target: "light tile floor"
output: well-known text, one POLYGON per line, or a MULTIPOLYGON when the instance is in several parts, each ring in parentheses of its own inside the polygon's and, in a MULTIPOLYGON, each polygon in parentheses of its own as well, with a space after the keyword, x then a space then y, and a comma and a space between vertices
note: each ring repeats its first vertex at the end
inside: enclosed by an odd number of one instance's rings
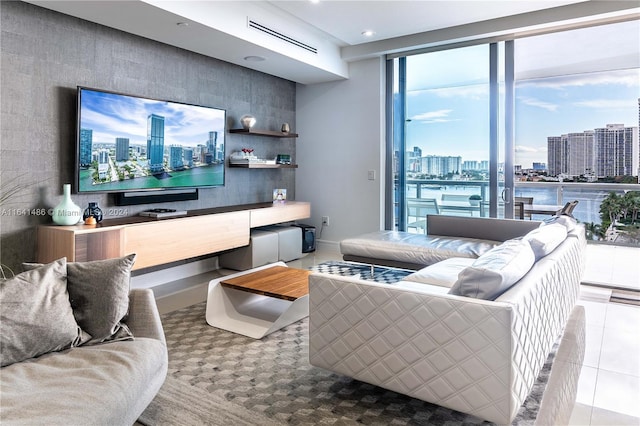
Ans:
MULTIPOLYGON (((579 302, 585 309, 585 323, 586 338, 584 358, 578 384, 576 399, 568 425, 633 425, 640 426, 640 306, 612 303, 608 301, 612 291, 601 287, 583 286, 579 302)), ((640 249, 615 246, 597 246, 589 245, 587 251, 587 268, 584 280, 600 284, 608 284, 619 287, 640 289, 640 249)), ((301 259, 288 264, 293 267, 306 268, 330 260, 341 260, 340 253, 328 250, 319 250, 301 259)))
POLYGON ((602 300, 598 302, 593 293, 598 291, 585 287, 578 303, 585 307, 586 330, 586 340, 585 355, 579 380, 576 402, 570 422, 571 425, 640 425, 640 307, 636 306, 608 302, 608 294, 604 292, 602 300))
POLYGON ((586 254, 586 268, 583 282, 599 285, 611 285, 615 287, 640 290, 640 247, 634 247, 616 246, 601 244, 588 244, 586 254))

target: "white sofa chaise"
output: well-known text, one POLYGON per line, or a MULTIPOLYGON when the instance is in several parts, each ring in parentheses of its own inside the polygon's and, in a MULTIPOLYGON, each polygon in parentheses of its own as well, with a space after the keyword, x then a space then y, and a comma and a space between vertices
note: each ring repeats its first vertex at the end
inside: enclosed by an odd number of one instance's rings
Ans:
MULTIPOLYGON (((422 400, 463 412, 500 424, 510 424, 529 393, 554 343, 560 335, 578 297, 586 244, 583 226, 575 226, 549 254, 535 261, 532 267, 510 288, 493 300, 449 294, 450 289, 443 283, 429 284, 429 270, 421 270, 403 281, 393 284, 381 284, 349 277, 315 273, 310 276, 310 361, 313 365, 422 400)), ((445 274, 452 275, 448 285, 453 285, 457 275, 475 260, 463 259, 457 266, 445 268, 445 274)), ((468 218, 449 218, 439 220, 449 222, 457 234, 468 227, 455 225, 468 218)), ((491 227, 512 224, 499 219, 482 219, 491 222, 491 227)))
POLYGON ((416 270, 452 257, 476 258, 492 248, 509 239, 521 236, 541 225, 539 221, 505 220, 496 221, 479 218, 438 215, 426 215, 427 235, 393 231, 376 231, 340 241, 340 249, 344 260, 416 270))

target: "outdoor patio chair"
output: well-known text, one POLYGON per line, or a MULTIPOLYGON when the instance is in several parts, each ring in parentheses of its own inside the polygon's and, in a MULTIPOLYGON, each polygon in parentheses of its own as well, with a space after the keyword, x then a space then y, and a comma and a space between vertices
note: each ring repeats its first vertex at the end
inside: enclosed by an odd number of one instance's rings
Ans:
POLYGON ((533 197, 515 197, 514 208, 514 217, 516 218, 523 219, 527 218, 527 219, 531 220, 531 213, 525 212, 524 205, 533 205, 533 197))
POLYGON ((408 220, 407 229, 414 228, 419 233, 426 233, 426 214, 440 214, 439 208, 436 199, 432 198, 420 199, 407 199, 407 216, 408 220))

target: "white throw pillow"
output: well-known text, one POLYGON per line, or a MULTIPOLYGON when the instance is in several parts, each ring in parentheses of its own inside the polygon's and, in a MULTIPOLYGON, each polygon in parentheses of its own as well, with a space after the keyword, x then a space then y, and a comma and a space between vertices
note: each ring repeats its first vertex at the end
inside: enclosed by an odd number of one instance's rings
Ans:
POLYGON ((458 279, 458 274, 465 268, 473 264, 476 259, 470 258, 449 258, 426 267, 404 278, 403 281, 408 281, 450 288, 458 279))
POLYGON ((557 247, 567 238, 567 228, 563 225, 559 223, 555 223, 550 225, 542 226, 533 230, 524 236, 524 240, 528 241, 534 253, 536 261, 552 252, 557 247))
POLYGON ((456 282, 450 289, 449 294, 471 297, 488 300, 494 300, 522 278, 531 268, 535 261, 535 256, 528 242, 521 239, 511 239, 487 252, 474 261, 472 265, 466 268, 460 273, 456 282))

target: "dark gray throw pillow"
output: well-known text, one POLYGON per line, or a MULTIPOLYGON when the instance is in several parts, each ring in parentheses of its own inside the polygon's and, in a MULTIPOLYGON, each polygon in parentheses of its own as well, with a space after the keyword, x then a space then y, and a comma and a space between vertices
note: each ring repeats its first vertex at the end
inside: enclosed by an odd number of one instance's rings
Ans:
MULTIPOLYGON (((134 336, 122 321, 128 312, 131 269, 135 261, 135 253, 121 258, 83 262, 71 262, 67 264, 68 284, 68 289, 72 310, 77 322, 84 331, 91 335, 91 340, 85 344, 95 344, 107 341, 129 339, 134 336)), ((24 264, 25 269, 35 264, 24 264)))
POLYGON ((51 352, 79 345, 82 339, 83 334, 74 317, 67 290, 67 270, 66 259, 62 258, 56 261, 17 275, 13 278, 0 280, 0 363, 2 367, 51 352))

